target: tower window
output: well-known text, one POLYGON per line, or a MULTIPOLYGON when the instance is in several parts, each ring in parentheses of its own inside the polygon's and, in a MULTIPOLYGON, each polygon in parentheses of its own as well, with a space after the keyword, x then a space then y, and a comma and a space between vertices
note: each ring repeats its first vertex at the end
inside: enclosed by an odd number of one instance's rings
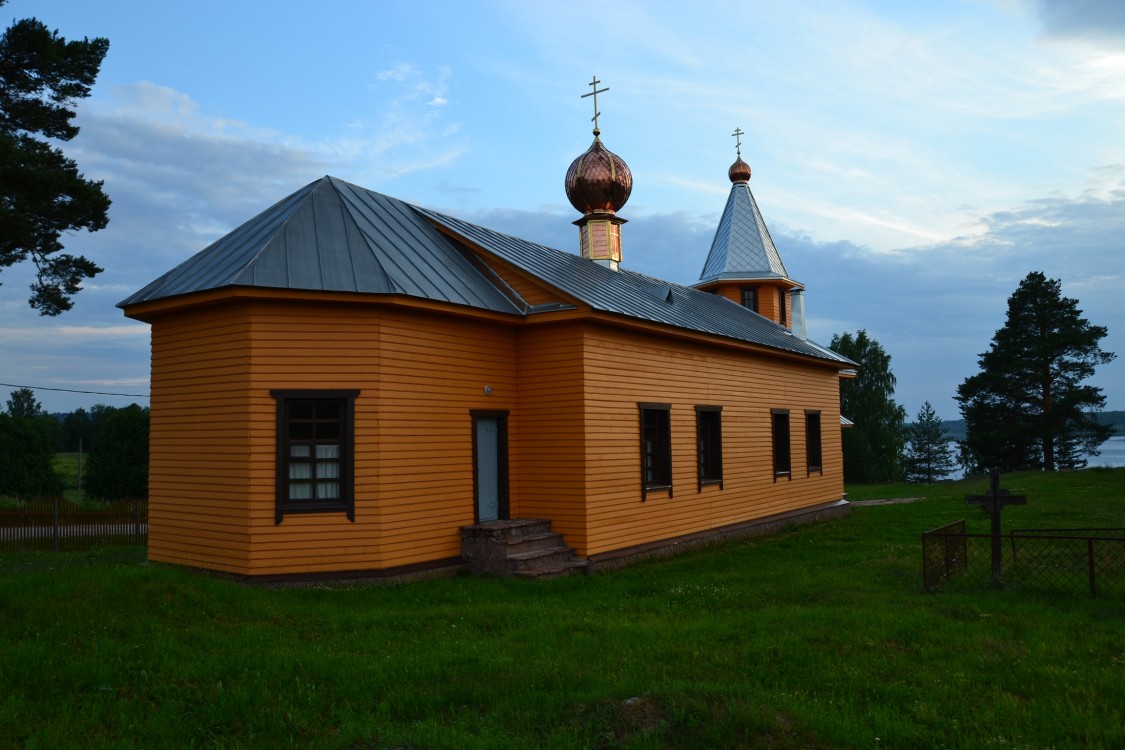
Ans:
POLYGON ((758 292, 757 288, 749 287, 740 288, 741 304, 742 306, 755 312, 759 312, 758 297, 758 292))
POLYGON ((779 313, 779 320, 782 325, 787 325, 787 300, 788 294, 782 289, 777 289, 779 313))

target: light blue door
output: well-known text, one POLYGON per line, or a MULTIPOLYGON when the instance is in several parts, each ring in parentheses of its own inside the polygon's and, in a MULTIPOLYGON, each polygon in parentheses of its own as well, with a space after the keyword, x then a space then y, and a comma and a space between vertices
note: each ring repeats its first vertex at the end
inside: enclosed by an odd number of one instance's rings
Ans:
POLYGON ((493 417, 478 417, 475 421, 476 467, 476 490, 478 523, 499 520, 501 508, 501 463, 500 419, 493 417))

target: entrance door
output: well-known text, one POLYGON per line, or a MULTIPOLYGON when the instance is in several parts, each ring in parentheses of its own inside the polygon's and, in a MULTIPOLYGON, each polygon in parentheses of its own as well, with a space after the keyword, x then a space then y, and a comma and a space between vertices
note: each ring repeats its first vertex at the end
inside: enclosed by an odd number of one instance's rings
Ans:
POLYGON ((508 518, 507 434, 507 412, 473 412, 474 493, 476 523, 482 523, 508 518))

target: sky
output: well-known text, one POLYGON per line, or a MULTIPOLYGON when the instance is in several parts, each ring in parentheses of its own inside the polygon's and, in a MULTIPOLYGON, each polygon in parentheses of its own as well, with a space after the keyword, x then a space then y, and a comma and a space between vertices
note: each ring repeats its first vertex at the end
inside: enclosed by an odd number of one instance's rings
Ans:
POLYGON ((113 203, 107 229, 64 236, 65 251, 86 256, 105 269, 78 294, 71 312, 43 319, 27 305, 30 263, 2 270, 0 284, 0 401, 14 385, 31 386, 48 412, 148 402, 149 326, 124 317, 116 303, 279 200, 325 174, 536 242, 577 253, 576 214, 562 190, 566 168, 592 141, 590 82, 595 75, 608 90, 597 98, 602 141, 629 164, 635 185, 622 211, 624 267, 682 284, 697 282, 730 187, 726 171, 735 158, 734 129, 742 129, 742 156, 754 170, 750 186, 791 277, 804 285, 809 337, 826 345, 834 334, 864 330, 890 354, 898 401, 912 419, 927 400, 944 420, 959 418, 954 394, 1004 322, 1007 299, 1031 270, 1059 280, 1091 323, 1109 328, 1101 348, 1122 355, 1089 381, 1105 393, 1108 409, 1125 409, 1125 8, 1119 0, 999 0, 775 2, 543 1, 198 0, 189 4, 133 0, 11 0, 0 9, 0 26, 33 15, 66 38, 107 37, 111 45, 92 93, 78 108, 79 136, 62 147, 88 179, 100 180, 113 203))

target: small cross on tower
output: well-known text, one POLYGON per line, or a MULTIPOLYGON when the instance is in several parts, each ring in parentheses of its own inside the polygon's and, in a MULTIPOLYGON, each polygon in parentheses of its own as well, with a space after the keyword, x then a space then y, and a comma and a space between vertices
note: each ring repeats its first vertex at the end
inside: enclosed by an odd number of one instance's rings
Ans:
POLYGON ((741 135, 746 134, 740 128, 736 126, 736 130, 732 134, 733 137, 736 137, 736 153, 739 160, 741 157, 740 147, 741 143, 740 139, 741 135))
POLYGON ((594 111, 594 115, 592 119, 594 126, 593 135, 598 136, 601 134, 598 126, 598 118, 600 114, 597 107, 597 94, 609 91, 608 87, 600 89, 596 87, 602 82, 593 75, 590 85, 593 89, 590 93, 585 94, 580 98, 585 98, 593 96, 594 111))
POLYGON ((1025 495, 1010 495, 1008 489, 1000 489, 1000 469, 994 468, 989 470, 989 490, 987 495, 969 495, 965 497, 967 503, 980 505, 982 509, 991 515, 992 571, 993 583, 997 585, 1002 583, 1001 511, 1005 505, 1024 505, 1028 503, 1025 495))

